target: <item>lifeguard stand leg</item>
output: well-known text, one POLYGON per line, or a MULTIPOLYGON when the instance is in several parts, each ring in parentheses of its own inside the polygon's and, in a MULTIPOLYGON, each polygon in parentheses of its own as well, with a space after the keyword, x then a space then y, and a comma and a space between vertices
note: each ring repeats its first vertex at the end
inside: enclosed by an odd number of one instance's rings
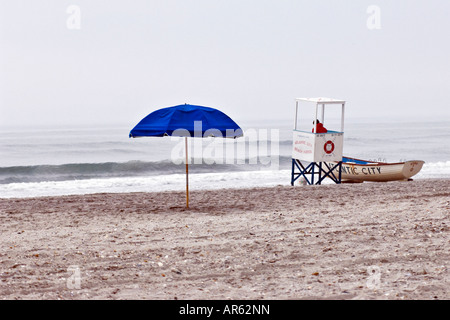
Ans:
POLYGON ((291 186, 294 186, 294 184, 295 180, 299 177, 295 178, 295 159, 292 159, 292 163, 291 176, 291 186))
POLYGON ((318 167, 319 165, 319 173, 318 171, 319 177, 319 182, 323 181, 322 180, 322 170, 323 172, 322 167, 322 162, 319 162, 318 167))
POLYGON ((304 177, 307 182, 307 184, 311 184, 311 182, 306 175, 311 173, 311 170, 313 163, 311 163, 305 168, 301 162, 302 161, 300 161, 296 159, 292 159, 292 166, 291 181, 291 185, 294 186, 295 181, 302 176, 304 177), (297 173, 295 169, 299 169, 299 172, 297 173))
POLYGON ((329 165, 325 162, 312 162, 306 167, 302 164, 300 160, 292 159, 291 185, 294 186, 295 181, 302 176, 303 176, 305 180, 308 185, 321 185, 323 180, 328 177, 337 184, 341 184, 341 180, 342 160, 336 164, 331 164, 329 165), (314 178, 317 173, 318 179, 315 183, 315 178, 314 178), (334 172, 337 169, 337 177, 334 172), (319 170, 316 173, 315 167, 319 170), (298 169, 298 172, 295 170, 298 169), (307 177, 310 176, 310 178, 307 177))

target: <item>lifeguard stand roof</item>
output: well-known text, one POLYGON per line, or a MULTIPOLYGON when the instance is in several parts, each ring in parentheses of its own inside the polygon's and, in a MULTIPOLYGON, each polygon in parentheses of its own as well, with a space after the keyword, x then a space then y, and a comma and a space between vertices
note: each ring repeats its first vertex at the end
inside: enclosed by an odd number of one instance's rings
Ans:
POLYGON ((295 100, 300 101, 304 101, 317 103, 330 104, 342 104, 346 102, 343 100, 334 99, 323 97, 318 97, 316 98, 298 98, 295 100))

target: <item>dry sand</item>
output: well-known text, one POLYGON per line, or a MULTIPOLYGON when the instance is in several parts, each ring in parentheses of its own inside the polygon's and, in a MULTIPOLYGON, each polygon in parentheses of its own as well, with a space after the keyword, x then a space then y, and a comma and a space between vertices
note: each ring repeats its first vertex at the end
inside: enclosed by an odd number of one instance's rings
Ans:
POLYGON ((450 299, 450 180, 419 180, 410 182, 372 183, 349 185, 304 186, 191 192, 191 209, 184 209, 185 194, 179 192, 87 195, 25 199, 0 199, 0 299, 11 299, 276 299, 450 299))

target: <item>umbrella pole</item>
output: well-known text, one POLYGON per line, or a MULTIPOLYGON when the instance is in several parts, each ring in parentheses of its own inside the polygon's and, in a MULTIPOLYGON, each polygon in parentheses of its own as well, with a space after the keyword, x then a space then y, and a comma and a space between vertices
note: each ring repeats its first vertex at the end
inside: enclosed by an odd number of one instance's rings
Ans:
POLYGON ((186 207, 189 208, 189 198, 188 175, 188 141, 186 136, 185 138, 185 142, 186 160, 186 207))

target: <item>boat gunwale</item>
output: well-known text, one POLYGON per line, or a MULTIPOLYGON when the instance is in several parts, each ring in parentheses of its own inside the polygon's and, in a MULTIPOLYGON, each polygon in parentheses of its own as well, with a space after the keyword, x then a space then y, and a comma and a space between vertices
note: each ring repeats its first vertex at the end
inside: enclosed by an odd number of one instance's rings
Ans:
MULTIPOLYGON (((408 162, 420 162, 424 163, 424 161, 422 160, 407 160, 409 161, 392 163, 382 162, 372 162, 364 164, 347 162, 342 162, 343 165, 364 166, 368 166, 387 165, 403 165, 407 163, 408 162)), ((353 160, 366 162, 368 161, 364 160, 355 158, 344 157, 347 159, 351 159, 353 160)))

